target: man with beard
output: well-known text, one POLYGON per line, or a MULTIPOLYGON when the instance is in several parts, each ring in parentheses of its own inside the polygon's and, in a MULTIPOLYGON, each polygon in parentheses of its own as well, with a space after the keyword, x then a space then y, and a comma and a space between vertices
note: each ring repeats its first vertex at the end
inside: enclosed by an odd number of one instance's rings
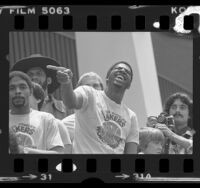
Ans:
POLYGON ((175 126, 173 130, 169 129, 165 124, 157 124, 156 127, 163 131, 164 134, 169 141, 167 145, 166 146, 165 153, 172 154, 191 154, 192 152, 193 140, 193 136, 195 132, 192 128, 192 101, 187 94, 183 93, 173 93, 167 100, 164 107, 164 112, 174 117, 175 126))
POLYGON ((63 91, 63 100, 70 109, 75 109, 75 128, 73 148, 73 153, 78 154, 136 154, 139 141, 139 135, 138 124, 136 114, 125 105, 122 101, 126 90, 129 89, 132 81, 133 74, 131 66, 127 62, 121 61, 114 64, 107 73, 106 80, 106 87, 103 91, 94 89, 93 87, 87 86, 81 86, 73 90, 71 79, 72 79, 72 73, 70 69, 63 68, 52 66, 47 66, 47 68, 57 71, 57 79, 61 84, 63 91))
POLYGON ((9 98, 11 106, 9 113, 9 128, 15 133, 18 138, 19 143, 20 147, 25 153, 34 154, 55 154, 62 153, 64 148, 63 143, 61 139, 58 127, 56 120, 53 115, 45 112, 41 112, 30 108, 29 99, 33 92, 32 83, 29 77, 25 73, 18 71, 14 71, 9 74, 9 98))
POLYGON ((41 111, 47 112, 52 114, 58 119, 62 119, 68 115, 72 113, 72 111, 67 110, 65 106, 62 101, 55 99, 53 95, 54 91, 58 88, 60 84, 57 82, 56 75, 55 71, 50 70, 46 68, 46 64, 47 65, 61 66, 54 59, 40 55, 41 54, 34 54, 30 56, 22 59, 21 59, 15 63, 12 69, 12 71, 21 71, 27 73, 33 82, 35 82, 41 85, 45 92, 45 99, 43 103, 43 105, 40 110, 41 111))

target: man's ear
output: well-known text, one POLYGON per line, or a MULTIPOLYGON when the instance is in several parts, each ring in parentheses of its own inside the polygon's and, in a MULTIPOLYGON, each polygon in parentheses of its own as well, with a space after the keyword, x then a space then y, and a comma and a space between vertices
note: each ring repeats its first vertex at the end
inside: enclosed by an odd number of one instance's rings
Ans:
POLYGON ((50 85, 52 83, 52 79, 53 78, 49 77, 47 79, 47 85, 50 85))

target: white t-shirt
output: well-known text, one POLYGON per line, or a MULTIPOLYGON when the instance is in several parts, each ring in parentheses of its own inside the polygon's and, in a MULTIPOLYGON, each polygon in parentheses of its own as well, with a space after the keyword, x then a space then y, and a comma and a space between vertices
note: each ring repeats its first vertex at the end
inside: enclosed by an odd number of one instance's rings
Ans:
POLYGON ((11 112, 9 112, 9 128, 13 130, 17 135, 19 137, 20 143, 20 144, 25 146, 43 150, 49 150, 53 148, 53 147, 60 146, 64 147, 59 131, 59 129, 55 119, 54 116, 48 113, 35 110, 31 109, 30 113, 22 115, 11 114, 11 112))
POLYGON ((73 147, 73 153, 78 154, 124 154, 125 143, 132 142, 139 144, 139 134, 137 118, 135 113, 128 108, 123 104, 118 104, 113 101, 105 95, 104 91, 95 90, 91 87, 87 86, 82 86, 75 89, 75 92, 81 94, 83 98, 83 104, 81 109, 75 111, 75 127, 73 147))
POLYGON ((75 123, 75 114, 72 114, 68 116, 63 119, 62 122, 64 124, 68 131, 70 136, 71 141, 72 143, 74 139, 74 135, 75 123))
POLYGON ((62 140, 64 145, 66 145, 70 144, 71 146, 71 142, 68 130, 65 126, 61 120, 57 119, 56 119, 58 123, 58 126, 60 134, 62 140))

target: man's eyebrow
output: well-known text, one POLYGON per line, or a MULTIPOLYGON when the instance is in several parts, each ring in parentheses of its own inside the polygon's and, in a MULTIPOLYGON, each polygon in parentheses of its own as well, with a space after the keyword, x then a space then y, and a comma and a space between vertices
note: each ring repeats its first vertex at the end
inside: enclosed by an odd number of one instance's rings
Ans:
POLYGON ((182 104, 179 106, 189 106, 186 104, 182 104))
POLYGON ((21 83, 18 85, 28 85, 25 83, 21 83))

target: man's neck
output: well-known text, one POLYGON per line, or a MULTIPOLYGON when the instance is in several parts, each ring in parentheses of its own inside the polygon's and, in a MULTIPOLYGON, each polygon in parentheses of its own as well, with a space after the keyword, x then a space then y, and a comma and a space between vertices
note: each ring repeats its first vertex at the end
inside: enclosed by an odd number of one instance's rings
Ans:
POLYGON ((120 91, 122 90, 114 89, 108 89, 108 86, 105 90, 105 94, 112 100, 118 104, 121 104, 124 94, 125 93, 120 91))
POLYGON ((176 133, 180 134, 184 134, 184 133, 188 126, 187 127, 187 123, 185 124, 179 125, 175 127, 176 131, 176 133))
POLYGON ((20 115, 26 114, 30 113, 30 107, 25 107, 21 108, 12 108, 11 110, 11 114, 20 115))

